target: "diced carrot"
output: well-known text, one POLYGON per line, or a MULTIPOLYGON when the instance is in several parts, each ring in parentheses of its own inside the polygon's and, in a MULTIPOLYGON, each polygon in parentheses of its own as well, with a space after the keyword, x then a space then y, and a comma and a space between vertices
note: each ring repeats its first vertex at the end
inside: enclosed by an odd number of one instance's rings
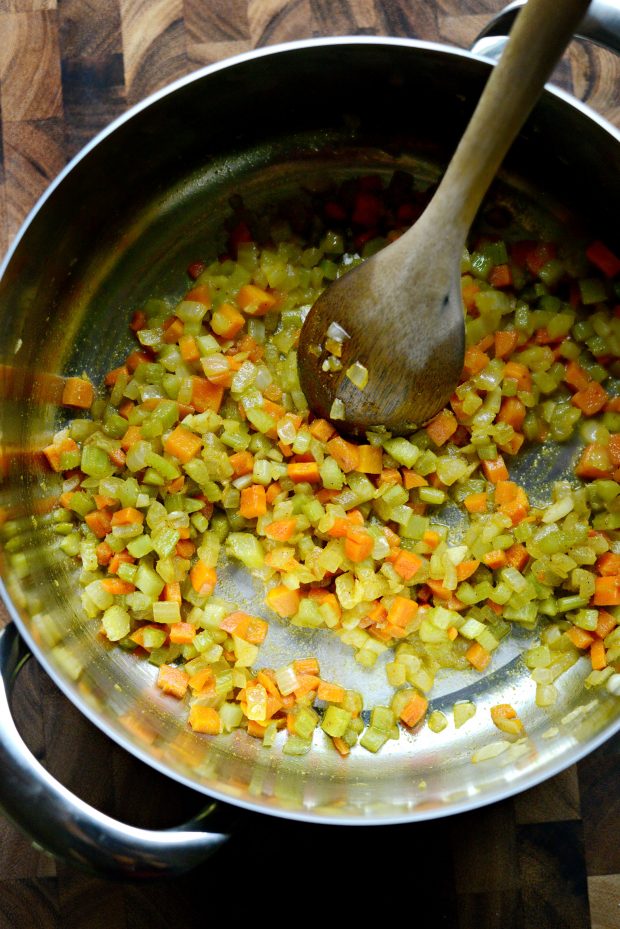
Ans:
POLYGON ((255 317, 264 315, 277 303, 277 297, 270 293, 255 285, 248 284, 241 287, 236 297, 236 301, 239 307, 245 311, 248 315, 255 317))
POLYGON ((163 663, 160 667, 157 680, 157 685, 163 692, 180 699, 184 696, 187 690, 189 682, 189 674, 183 670, 163 663))
POLYGON ((456 566, 457 582, 461 582, 466 580, 474 574, 480 565, 480 560, 470 559, 463 561, 456 566))
POLYGON ((475 298, 480 290, 480 285, 475 281, 471 280, 463 283, 461 289, 463 303, 468 310, 472 310, 475 306, 475 298))
POLYGON ((524 545, 520 543, 514 543, 511 547, 506 550, 506 556, 508 564, 520 571, 525 567, 530 557, 524 545))
POLYGON ((346 694, 345 689, 338 685, 321 680, 321 681, 317 690, 317 696, 319 700, 332 703, 342 703, 346 694))
POLYGON ((107 373, 104 378, 104 382, 106 386, 113 386, 117 381, 119 376, 129 374, 128 369, 126 365, 122 365, 108 372, 107 373))
POLYGON ((453 592, 444 586, 441 580, 429 578, 426 583, 436 598, 446 601, 450 599, 453 592))
POLYGON ((309 598, 316 601, 321 605, 327 605, 330 611, 336 618, 339 622, 342 614, 342 610, 339 602, 335 594, 327 591, 321 588, 311 589, 308 594, 309 598))
POLYGON ((119 447, 120 448, 113 448, 108 451, 108 456, 111 462, 117 467, 123 467, 126 462, 126 455, 123 449, 119 447))
POLYGON ((297 675, 298 685, 295 689, 294 693, 297 699, 301 698, 306 694, 317 690, 321 682, 319 677, 307 674, 309 675, 297 675))
POLYGON ((163 592, 163 598, 165 601, 174 602, 181 604, 182 600, 180 584, 178 581, 172 581, 165 584, 163 592))
POLYGON ((200 353, 194 336, 190 335, 186 336, 184 335, 179 340, 179 348, 182 359, 186 362, 191 362, 198 361, 200 357, 200 353))
POLYGON ((169 435, 164 442, 164 448, 167 453, 178 459, 185 464, 197 455, 202 446, 202 441, 200 437, 182 425, 180 423, 169 435))
POLYGON ((419 607, 417 602, 408 598, 396 594, 387 613, 387 623, 404 629, 416 615, 419 607))
POLYGON ((61 471, 60 461, 61 455, 65 452, 78 451, 78 444, 71 438, 67 438, 59 442, 43 448, 43 453, 53 470, 57 472, 61 471))
POLYGON ((586 649, 590 647, 595 638, 591 633, 576 626, 572 626, 566 631, 566 635, 577 648, 582 649, 586 649))
POLYGON ((500 264, 492 268, 489 277, 489 282, 491 286, 498 289, 512 286, 513 281, 511 269, 508 264, 500 264))
POLYGON ((297 675, 310 675, 319 676, 320 672, 320 667, 318 659, 314 657, 303 659, 297 659, 292 662, 293 669, 297 675))
POLYGON ((508 480, 500 480, 496 482, 494 498, 496 505, 501 505, 516 499, 518 487, 516 483, 508 480))
POLYGON ((292 590, 282 585, 278 585, 268 591, 266 596, 265 601, 270 608, 280 616, 288 618, 292 617, 298 612, 301 598, 298 590, 292 590))
POLYGON ((87 380, 77 377, 68 377, 65 382, 62 395, 62 405, 74 407, 82 409, 90 409, 94 398, 94 389, 92 384, 87 380))
POLYGON ((104 590, 113 595, 125 595, 131 593, 136 589, 134 584, 117 577, 103 578, 100 583, 104 590))
POLYGON ((253 519, 265 515, 267 511, 266 494, 265 486, 261 485, 253 484, 241 491, 240 505, 239 510, 240 515, 247 519, 253 519))
POLYGON ((70 508, 70 502, 74 495, 75 491, 66 491, 61 494, 58 501, 61 507, 66 508, 70 508))
POLYGON ((613 631, 619 623, 614 616, 606 611, 600 610, 598 613, 598 619, 596 629, 593 631, 596 637, 603 639, 613 631))
POLYGON ((111 525, 114 526, 141 525, 144 521, 144 513, 134 507, 126 507, 113 512, 111 519, 111 525))
POLYGON ((245 319, 238 309, 231 304, 227 303, 222 303, 213 313, 210 322, 211 327, 216 334, 226 339, 233 339, 245 325, 245 319))
POLYGON ((217 735, 221 733, 222 727, 221 719, 218 712, 215 708, 196 704, 191 707, 188 719, 189 724, 192 729, 197 732, 210 735, 217 735))
POLYGON ((199 284, 188 291, 183 300, 189 301, 193 301, 202 303, 209 308, 212 306, 212 301, 209 287, 205 284, 199 284))
POLYGON ((253 617, 243 611, 234 611, 224 618, 219 624, 220 628, 229 633, 233 633, 239 637, 244 638, 246 634, 253 617))
POLYGON ((459 423, 469 423, 471 418, 465 411, 463 405, 464 401, 460 400, 458 396, 455 393, 450 399, 450 404, 456 416, 459 423))
POLYGON ((500 481, 508 480, 509 474, 501 454, 495 460, 482 460, 482 468, 486 478, 490 482, 496 484, 500 481))
POLYGON ((580 460, 575 468, 575 472, 578 477, 590 479, 603 478, 609 475, 612 470, 612 462, 607 449, 604 445, 597 443, 590 443, 583 451, 580 460))
POLYGON ((565 371, 564 380, 569 386, 573 387, 578 391, 585 389, 591 383, 591 379, 585 370, 581 367, 577 361, 572 360, 567 363, 565 371))
MULTIPOLYGON (((424 560, 414 553, 403 549, 399 549, 396 554, 392 562, 396 573, 406 581, 411 580, 419 570, 424 560)), ((387 557, 392 561, 392 556, 387 557)))
POLYGON ((487 506, 488 494, 485 492, 479 492, 477 493, 472 493, 465 497, 463 502, 469 513, 487 513, 487 506))
POLYGON ((601 385, 597 381, 593 381, 584 388, 576 392, 571 399, 572 404, 581 409, 585 416, 592 416, 600 411, 605 405, 608 399, 607 393, 601 385))
POLYGON ((134 373, 138 366, 143 363, 148 363, 152 361, 152 355, 145 351, 135 350, 128 355, 125 363, 126 367, 130 373, 134 373))
POLYGON ((108 565, 114 553, 109 544, 105 540, 97 545, 96 550, 98 563, 103 566, 108 565))
POLYGON ((384 484, 397 485, 403 485, 403 476, 399 470, 395 468, 391 468, 389 469, 382 469, 378 479, 379 485, 384 484))
POLYGON ((235 477, 239 477, 247 474, 252 473, 254 464, 254 456, 249 451, 245 450, 230 455, 228 460, 233 468, 235 477))
POLYGON ((620 554, 609 552, 605 552, 604 554, 600 555, 596 562, 596 569, 599 575, 607 576, 620 574, 620 554))
POLYGON ((515 433, 508 441, 497 443, 502 452, 512 455, 516 455, 524 443, 525 439, 524 435, 520 433, 515 433))
POLYGON ((496 332, 494 337, 495 349, 495 358, 504 358, 512 353, 517 346, 519 337, 519 332, 511 330, 501 330, 496 332))
POLYGON ((135 408, 135 405, 132 400, 126 399, 119 404, 118 408, 118 412, 123 418, 128 419, 131 413, 135 408))
POLYGON ((214 675, 211 668, 203 668, 203 669, 190 677, 189 684, 189 688, 195 693, 204 693, 211 690, 214 690, 214 675))
POLYGON ((335 435, 336 431, 332 424, 328 421, 324 419, 316 419, 309 425, 309 430, 312 436, 318 440, 325 443, 331 439, 335 435))
POLYGON ((320 476, 318 464, 315 462, 296 462, 287 464, 287 470, 289 478, 295 483, 309 482, 310 483, 320 483, 320 476))
MULTIPOLYGON (((277 422, 285 416, 285 410, 283 406, 265 398, 262 405, 265 412, 272 416, 277 422)), ((300 420, 298 424, 302 424, 300 420)), ((275 433, 273 437, 275 438, 275 433)))
POLYGON ((105 510, 95 510, 87 513, 84 519, 89 528, 97 538, 103 538, 111 531, 112 523, 110 513, 105 510))
POLYGON ((380 474, 382 470, 383 451, 381 447, 368 444, 358 446, 359 457, 359 461, 357 470, 362 473, 373 474, 380 474))
POLYGON ((446 443, 456 431, 458 424, 453 414, 446 410, 442 410, 429 422, 425 428, 428 435, 435 444, 440 447, 446 443))
POLYGON ((527 391, 531 389, 532 383, 531 374, 528 368, 524 365, 520 363, 510 361, 505 364, 503 375, 503 379, 516 380, 518 390, 527 391))
POLYGON ((521 431, 526 414, 526 406, 516 397, 506 397, 502 399, 500 410, 497 416, 498 421, 511 425, 516 432, 521 431))
POLYGON ((516 718, 517 714, 514 708, 509 704, 499 704, 492 707, 490 711, 493 721, 505 719, 512 719, 516 718))
POLYGON ((345 540, 345 556, 355 563, 363 561, 370 556, 374 547, 374 538, 364 529, 357 527, 352 527, 348 529, 345 540))
POLYGON ((93 494, 93 498, 95 502, 97 509, 102 510, 100 509, 110 508, 115 506, 117 502, 114 498, 111 498, 101 494, 93 494))
POLYGON ((437 531, 433 530, 426 530, 423 534, 421 541, 426 545, 433 550, 437 548, 441 541, 441 537, 437 531))
POLYGON ((399 717, 402 722, 410 728, 412 728, 422 720, 428 708, 428 701, 423 695, 416 693, 405 705, 401 711, 399 717))
POLYGON ((179 341, 184 332, 184 322, 177 316, 172 317, 164 323, 164 328, 163 341, 168 344, 172 344, 179 341))
POLYGON ((278 541, 288 541, 294 535, 297 523, 297 517, 285 518, 274 521, 265 527, 265 533, 268 538, 278 541))
POLYGON ((147 317, 143 310, 137 310, 133 313, 130 325, 130 329, 136 333, 142 329, 146 328, 147 321, 147 317))
POLYGON ((493 570, 499 569, 503 567, 507 564, 507 558, 504 550, 497 549, 487 552, 483 557, 483 563, 493 570))
POLYGON ((251 618, 244 636, 247 642, 258 645, 265 641, 268 630, 268 623, 257 617, 251 617, 251 618))
POLYGON ((280 696, 274 673, 269 669, 263 669, 257 673, 256 679, 258 683, 261 683, 265 688, 268 694, 278 697, 280 696))
POLYGON ((185 475, 181 475, 168 482, 165 486, 167 493, 180 493, 184 490, 185 486, 185 475))
POLYGON ((255 720, 247 719, 247 734, 255 738, 263 738, 265 734, 266 730, 266 725, 262 725, 262 724, 255 720))
POLYGON ((143 438, 140 426, 136 425, 129 425, 121 441, 121 447, 126 450, 139 441, 143 438))
POLYGON ((193 589, 201 596, 205 597, 210 596, 215 588, 217 581, 217 576, 215 568, 209 566, 200 560, 190 569, 190 579, 193 589))
POLYGON ((557 256, 557 246, 553 243, 538 242, 532 242, 525 255, 525 265, 532 274, 537 275, 544 265, 557 256))
POLYGON ((358 469, 360 460, 359 446, 347 441, 341 437, 338 436, 327 442, 326 447, 328 452, 336 461, 341 469, 346 473, 358 469))
POLYGON ((466 659, 470 662, 475 669, 482 672, 488 665, 491 659, 491 653, 477 642, 475 642, 466 650, 465 655, 466 659))
POLYGON ((465 353, 463 371, 466 378, 472 377, 486 367, 490 360, 490 358, 486 353, 482 352, 474 346, 467 349, 465 353))
POLYGON ((590 657, 593 670, 603 670, 607 665, 605 646, 603 641, 597 638, 592 644, 590 648, 590 657))
POLYGON ((612 278, 620 273, 620 260, 605 244, 598 240, 591 243, 586 250, 586 255, 589 260, 593 264, 608 277, 612 278))
POLYGON ((428 481, 422 476, 416 473, 415 471, 402 468, 402 482, 405 489, 411 489, 428 485, 428 481))
POLYGON ((273 482, 269 484, 266 490, 266 500, 268 505, 272 506, 275 500, 282 492, 282 488, 279 482, 273 482))
POLYGON ((596 606, 613 606, 620 605, 620 575, 609 575, 611 576, 597 577, 595 580, 595 591, 592 603, 596 606))
POLYGON ((527 517, 529 510, 529 502, 526 492, 522 487, 518 486, 514 498, 502 504, 498 508, 502 514, 509 516, 513 526, 517 524, 527 517))
POLYGON ((332 740, 335 747, 339 754, 343 757, 347 757, 350 753, 350 746, 340 737, 333 737, 332 740))
POLYGON ((185 622, 171 623, 169 637, 172 644, 190 644, 196 636, 196 629, 193 624, 185 622))
POLYGON ((503 607, 499 604, 496 603, 489 598, 485 601, 485 605, 489 607, 492 611, 496 613, 496 615, 501 615, 503 611, 503 607))
POLYGON ((121 565, 124 564, 134 564, 136 559, 131 555, 127 549, 125 549, 117 553, 113 553, 108 565, 108 574, 117 574, 121 565))
POLYGON ((210 410, 217 413, 220 409, 224 393, 224 387, 220 385, 212 383, 208 378, 196 376, 191 378, 192 384, 192 403, 196 411, 200 413, 210 410))

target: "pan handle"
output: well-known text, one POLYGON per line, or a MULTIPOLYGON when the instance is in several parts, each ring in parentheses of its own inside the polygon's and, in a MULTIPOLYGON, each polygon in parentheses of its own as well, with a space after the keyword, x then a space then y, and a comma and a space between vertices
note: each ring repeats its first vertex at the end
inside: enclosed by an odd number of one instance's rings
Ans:
POLYGON ((101 876, 129 879, 170 877, 189 870, 215 852, 228 838, 226 834, 205 831, 203 821, 214 807, 213 803, 194 819, 170 830, 153 831, 126 825, 98 811, 75 796, 51 776, 33 756, 19 735, 11 714, 10 697, 15 677, 30 655, 15 627, 12 623, 0 631, 0 795, 0 809, 43 850, 74 865, 101 876))
MULTIPOLYGON (((620 4, 615 0, 592 0, 589 9, 575 32, 576 36, 589 40, 620 55, 620 4)), ((526 0, 515 0, 493 17, 477 38, 471 48, 471 52, 494 59, 499 58, 506 44, 510 29, 520 8, 525 4, 526 0)))

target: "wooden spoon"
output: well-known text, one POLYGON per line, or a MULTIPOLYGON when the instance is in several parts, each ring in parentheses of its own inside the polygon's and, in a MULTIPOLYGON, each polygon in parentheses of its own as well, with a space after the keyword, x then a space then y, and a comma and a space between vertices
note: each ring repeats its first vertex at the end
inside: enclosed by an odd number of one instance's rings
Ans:
POLYGON ((530 0, 519 14, 502 57, 491 73, 475 111, 436 192, 419 220, 400 238, 330 285, 312 307, 302 327, 299 346, 300 383, 312 410, 319 415, 336 421, 339 429, 360 435, 370 428, 384 428, 392 433, 406 433, 427 421, 447 403, 461 376, 464 356, 464 319, 460 289, 460 262, 468 230, 484 196, 505 155, 540 94, 547 79, 589 5, 589 0, 530 0), (322 370, 328 354, 324 345, 330 325, 341 343, 341 370, 333 372, 322 370), (366 368, 369 380, 361 390, 345 373, 357 361, 362 384, 366 368))

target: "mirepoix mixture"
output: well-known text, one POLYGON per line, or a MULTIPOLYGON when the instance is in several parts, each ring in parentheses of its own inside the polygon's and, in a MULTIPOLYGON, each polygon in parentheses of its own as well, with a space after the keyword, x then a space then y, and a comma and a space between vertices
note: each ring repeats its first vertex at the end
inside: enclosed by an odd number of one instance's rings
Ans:
MULTIPOLYGON (((449 724, 443 712, 427 713, 436 673, 467 669, 480 675, 493 666, 495 650, 515 627, 538 628, 541 642, 523 655, 535 681, 538 707, 555 703, 562 674, 584 655, 592 666, 585 683, 620 693, 620 260, 599 240, 582 249, 531 237, 503 207, 489 206, 462 259, 462 292, 466 314, 467 348, 461 382, 448 405, 424 428, 405 438, 370 433, 358 444, 339 434, 337 408, 330 423, 311 414, 298 381, 296 347, 304 314, 328 283, 403 232, 420 213, 425 199, 408 175, 397 171, 387 184, 376 175, 346 181, 314 198, 312 216, 254 224, 246 217, 230 231, 226 254, 206 265, 198 260, 188 268, 182 300, 150 299, 132 315, 136 347, 96 392, 85 378, 67 379, 64 404, 91 412, 88 418, 73 418, 44 451, 51 467, 65 476, 55 519, 63 551, 80 560, 85 615, 100 620, 100 635, 158 667, 158 687, 187 705, 189 727, 211 735, 242 728, 269 747, 284 729, 283 753, 304 754, 320 728, 343 757, 357 744, 374 753, 401 730, 426 725, 437 733, 449 724), (364 707, 363 695, 324 679, 316 657, 303 654, 285 667, 262 667, 260 649, 272 621, 321 630, 345 643, 360 666, 369 668, 388 651, 385 673, 395 692, 390 706, 364 707), (511 474, 520 455, 532 445, 565 443, 580 438, 572 479, 555 483, 543 505, 535 505, 511 474), (236 559, 265 584, 262 616, 249 615, 218 595, 219 559, 236 559), (458 534, 441 520, 445 504, 456 504, 463 516, 458 534)), ((490 712, 497 728, 516 739, 524 732, 513 706, 501 703, 490 712)), ((342 344, 338 326, 326 334, 327 366, 337 371, 342 344)), ((472 704, 457 704, 454 723, 462 724, 475 710, 472 704)), ((359 364, 348 376, 363 391, 367 372, 359 364)))

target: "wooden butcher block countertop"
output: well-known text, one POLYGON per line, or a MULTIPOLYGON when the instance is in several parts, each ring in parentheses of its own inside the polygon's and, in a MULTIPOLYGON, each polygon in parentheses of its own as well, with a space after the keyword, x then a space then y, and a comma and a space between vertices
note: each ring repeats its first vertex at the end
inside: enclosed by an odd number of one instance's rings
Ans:
MULTIPOLYGON (((249 919, 260 925, 293 926, 305 918, 327 925, 368 924, 377 906, 382 924, 467 929, 620 929, 620 739, 616 737, 572 768, 526 793, 474 812, 418 825, 350 828, 297 824, 265 817, 242 819, 229 843, 213 859, 186 876, 158 884, 114 883, 82 874, 41 854, 0 815, 0 929, 191 929, 218 924, 238 928, 249 919)), ((126 108, 173 80, 201 66, 256 47, 313 36, 344 34, 408 36, 468 47, 493 12, 503 6, 498 0, 37 0, 0 0, 0 253, 6 249, 32 205, 70 157, 126 108)), ((91 804, 120 819, 148 827, 169 827, 197 813, 205 798, 170 781, 133 758, 91 726, 32 660, 20 677, 13 705, 23 737, 53 775, 91 804)), ((555 75, 558 82, 620 126, 620 66, 609 52, 575 41, 555 75)))

